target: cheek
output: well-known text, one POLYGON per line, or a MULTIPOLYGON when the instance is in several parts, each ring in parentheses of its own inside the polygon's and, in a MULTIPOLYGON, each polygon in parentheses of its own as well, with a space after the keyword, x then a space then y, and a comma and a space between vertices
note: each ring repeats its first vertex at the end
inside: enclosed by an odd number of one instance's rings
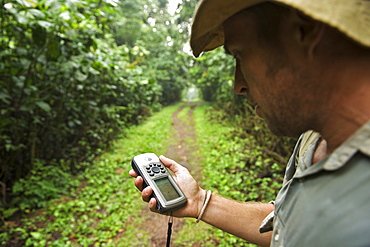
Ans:
POLYGON ((264 80, 267 69, 266 64, 265 64, 261 61, 258 59, 251 58, 245 62, 241 62, 240 64, 243 75, 245 79, 248 83, 249 84, 257 86, 257 85, 261 84, 264 80))
POLYGON ((255 52, 253 55, 243 59, 243 61, 240 65, 245 79, 247 82, 251 96, 257 100, 259 104, 263 101, 267 104, 270 100, 274 105, 277 100, 281 99, 283 95, 289 96, 288 91, 294 90, 296 86, 294 83, 294 68, 290 68, 289 64, 287 60, 283 60, 282 56, 274 56, 265 52, 255 52))
POLYGON ((274 91, 274 87, 276 84, 273 78, 266 75, 267 73, 267 69, 266 65, 260 62, 256 61, 256 62, 250 64, 246 70, 246 76, 245 76, 249 86, 250 92, 254 97, 261 99, 266 93, 269 94, 274 91))
POLYGON ((255 94, 258 99, 260 104, 265 106, 267 110, 276 110, 279 112, 284 110, 284 109, 293 107, 299 101, 297 101, 302 95, 299 88, 295 82, 294 77, 286 67, 282 69, 277 70, 272 74, 266 73, 262 75, 258 78, 258 84, 255 89, 255 94))

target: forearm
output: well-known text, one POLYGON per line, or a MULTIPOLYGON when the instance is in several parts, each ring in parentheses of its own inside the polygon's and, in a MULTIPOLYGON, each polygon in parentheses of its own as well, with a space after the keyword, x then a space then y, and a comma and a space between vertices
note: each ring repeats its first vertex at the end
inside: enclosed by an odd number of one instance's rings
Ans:
POLYGON ((263 220, 270 212, 274 210, 274 206, 272 204, 254 203, 243 203, 228 199, 218 195, 213 194, 203 215, 201 220, 231 234, 261 246, 269 246, 271 239, 271 232, 262 234, 259 233, 259 228, 263 220))

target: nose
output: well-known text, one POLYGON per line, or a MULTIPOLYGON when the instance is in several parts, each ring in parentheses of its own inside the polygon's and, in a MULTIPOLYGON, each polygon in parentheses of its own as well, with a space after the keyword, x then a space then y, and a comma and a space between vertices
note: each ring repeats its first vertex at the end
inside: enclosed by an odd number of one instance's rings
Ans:
POLYGON ((234 79, 234 92, 241 95, 246 94, 248 91, 248 87, 243 74, 241 68, 239 61, 236 61, 236 65, 234 79))

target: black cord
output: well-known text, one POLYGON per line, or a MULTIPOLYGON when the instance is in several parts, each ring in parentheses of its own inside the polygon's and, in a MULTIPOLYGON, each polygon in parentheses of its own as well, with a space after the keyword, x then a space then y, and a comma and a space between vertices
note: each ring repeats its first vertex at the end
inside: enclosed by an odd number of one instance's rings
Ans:
POLYGON ((170 243, 172 231, 173 219, 172 212, 171 215, 169 217, 168 225, 167 234, 167 238, 166 247, 170 247, 170 243))

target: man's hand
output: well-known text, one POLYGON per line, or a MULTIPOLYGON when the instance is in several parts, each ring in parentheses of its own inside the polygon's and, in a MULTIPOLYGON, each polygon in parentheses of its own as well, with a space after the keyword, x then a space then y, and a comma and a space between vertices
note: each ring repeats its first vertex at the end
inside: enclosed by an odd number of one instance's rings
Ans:
MULTIPOLYGON (((194 179, 186 168, 180 165, 174 161, 165 157, 162 155, 158 158, 160 158, 161 162, 174 173, 173 176, 174 179, 184 193, 187 199, 187 204, 183 207, 177 210, 172 212, 172 215, 176 217, 191 217, 195 218, 199 215, 205 196, 205 190, 201 189, 198 184, 194 179)), ((158 212, 156 208, 156 199, 150 195, 154 192, 150 186, 144 188, 143 183, 143 179, 136 174, 134 170, 130 170, 129 174, 136 178, 134 182, 135 186, 142 192, 142 197, 143 201, 148 202, 150 210, 154 212, 158 212)))

